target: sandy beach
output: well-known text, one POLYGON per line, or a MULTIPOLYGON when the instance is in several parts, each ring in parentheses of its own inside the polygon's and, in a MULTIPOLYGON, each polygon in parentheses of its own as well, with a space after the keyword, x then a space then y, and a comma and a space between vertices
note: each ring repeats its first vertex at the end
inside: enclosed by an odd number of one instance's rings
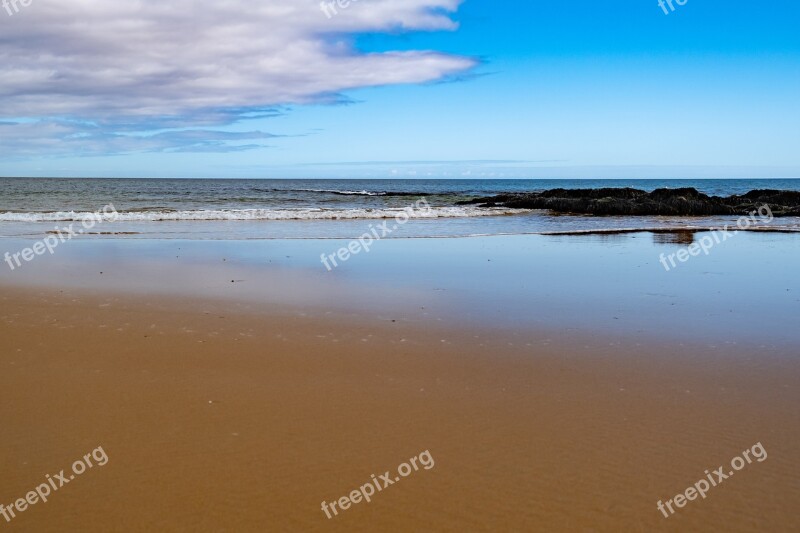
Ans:
POLYGON ((224 299, 200 294, 201 268, 193 279, 199 294, 193 297, 108 289, 105 279, 136 279, 138 267, 92 274, 95 283, 75 282, 79 287, 4 282, 0 291, 0 374, 3 474, 0 501, 7 506, 99 446, 107 453, 108 463, 90 469, 3 525, 8 531, 299 531, 485 531, 702 531, 791 531, 800 526, 797 516, 800 427, 797 423, 799 365, 792 347, 764 349, 752 344, 714 344, 707 341, 643 342, 638 336, 543 327, 500 328, 432 318, 426 309, 343 313, 322 305, 311 308, 302 302, 259 305, 240 297, 224 299), (759 442, 768 454, 665 518, 656 502, 671 499, 759 442), (389 471, 427 451, 434 462, 328 519, 322 508, 389 471))
POLYGON ((418 0, 170 0, 0 0, 0 533, 352 533, 652 533, 800 533, 800 31, 800 2, 609 2, 418 0))

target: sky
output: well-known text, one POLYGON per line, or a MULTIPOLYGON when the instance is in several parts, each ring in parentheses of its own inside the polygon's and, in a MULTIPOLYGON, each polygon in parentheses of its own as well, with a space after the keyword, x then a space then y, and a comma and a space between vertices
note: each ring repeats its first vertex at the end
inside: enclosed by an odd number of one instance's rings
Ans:
POLYGON ((792 0, 763 2, 692 0, 660 6, 658 0, 575 1, 501 0, 359 0, 341 4, 310 0, 33 0, 27 7, 18 2, 0 7, 0 176, 278 178, 670 178, 800 177, 800 4, 792 0))

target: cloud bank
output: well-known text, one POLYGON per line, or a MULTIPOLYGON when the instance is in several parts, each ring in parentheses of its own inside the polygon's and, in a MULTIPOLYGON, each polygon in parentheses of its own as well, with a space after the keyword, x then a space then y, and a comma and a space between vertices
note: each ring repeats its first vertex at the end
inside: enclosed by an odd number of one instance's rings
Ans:
POLYGON ((456 25, 450 17, 462 0, 359 0, 329 19, 321 10, 319 0, 105 0, 36 0, 11 16, 0 10, 0 139, 15 139, 16 150, 48 152, 53 140, 65 139, 80 153, 115 151, 117 145, 130 149, 222 150, 228 141, 269 138, 271 134, 249 131, 236 140, 206 129, 197 129, 195 134, 171 134, 142 139, 141 133, 179 128, 207 128, 232 124, 244 118, 275 114, 282 105, 340 101, 343 92, 357 88, 436 81, 465 72, 475 65, 474 59, 430 51, 365 53, 352 48, 352 35, 364 32, 455 30, 456 25))

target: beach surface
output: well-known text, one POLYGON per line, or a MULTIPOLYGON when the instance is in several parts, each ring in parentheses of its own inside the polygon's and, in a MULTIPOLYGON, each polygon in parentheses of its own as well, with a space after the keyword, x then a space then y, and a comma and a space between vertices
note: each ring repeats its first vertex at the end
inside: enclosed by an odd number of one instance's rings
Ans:
POLYGON ((800 368, 794 331, 777 338, 763 324, 785 325, 796 302, 790 276, 772 272, 736 308, 716 292, 714 269, 722 269, 728 287, 744 279, 750 264, 725 259, 726 252, 744 261, 756 246, 767 269, 781 253, 780 237, 745 236, 706 264, 696 261, 660 279, 648 270, 655 296, 645 297, 634 273, 642 268, 659 269, 650 240, 515 240, 388 242, 368 261, 351 261, 332 274, 303 258, 322 243, 223 244, 79 242, 20 271, 0 276, 0 412, 2 472, 0 502, 8 506, 100 446, 109 462, 93 467, 1 526, 10 531, 411 531, 623 531, 797 531, 800 463, 800 368), (657 507, 724 465, 759 443, 766 453, 699 497, 665 517, 657 507), (397 478, 398 467, 426 451, 434 462, 329 518, 321 504, 335 502, 385 473, 397 478), (575 249, 593 260, 576 263, 572 286, 558 281, 559 259, 569 262, 575 249), (670 305, 688 298, 666 289, 694 291, 685 328, 670 305), (532 278, 513 278, 505 270, 525 256, 532 278), (606 290, 586 295, 581 273, 606 290), (688 323, 704 313, 711 317, 699 328, 688 323))

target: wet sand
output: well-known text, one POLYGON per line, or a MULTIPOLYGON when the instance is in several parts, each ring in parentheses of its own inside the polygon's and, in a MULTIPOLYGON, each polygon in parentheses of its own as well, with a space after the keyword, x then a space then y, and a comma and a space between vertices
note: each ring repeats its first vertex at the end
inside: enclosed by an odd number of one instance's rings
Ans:
POLYGON ((208 298, 180 298, 75 289, 0 287, 0 429, 0 502, 8 505, 100 445, 110 458, 107 465, 90 469, 51 496, 0 526, 12 531, 797 531, 800 469, 800 365, 792 350, 759 351, 758 346, 639 342, 631 337, 519 328, 514 331, 440 324, 422 319, 393 321, 384 314, 309 313, 302 306, 276 305, 260 308, 208 298), (673 497, 759 441, 769 454, 666 519, 655 504, 673 497), (419 471, 329 520, 320 503, 333 501, 428 449, 436 466, 419 471))

